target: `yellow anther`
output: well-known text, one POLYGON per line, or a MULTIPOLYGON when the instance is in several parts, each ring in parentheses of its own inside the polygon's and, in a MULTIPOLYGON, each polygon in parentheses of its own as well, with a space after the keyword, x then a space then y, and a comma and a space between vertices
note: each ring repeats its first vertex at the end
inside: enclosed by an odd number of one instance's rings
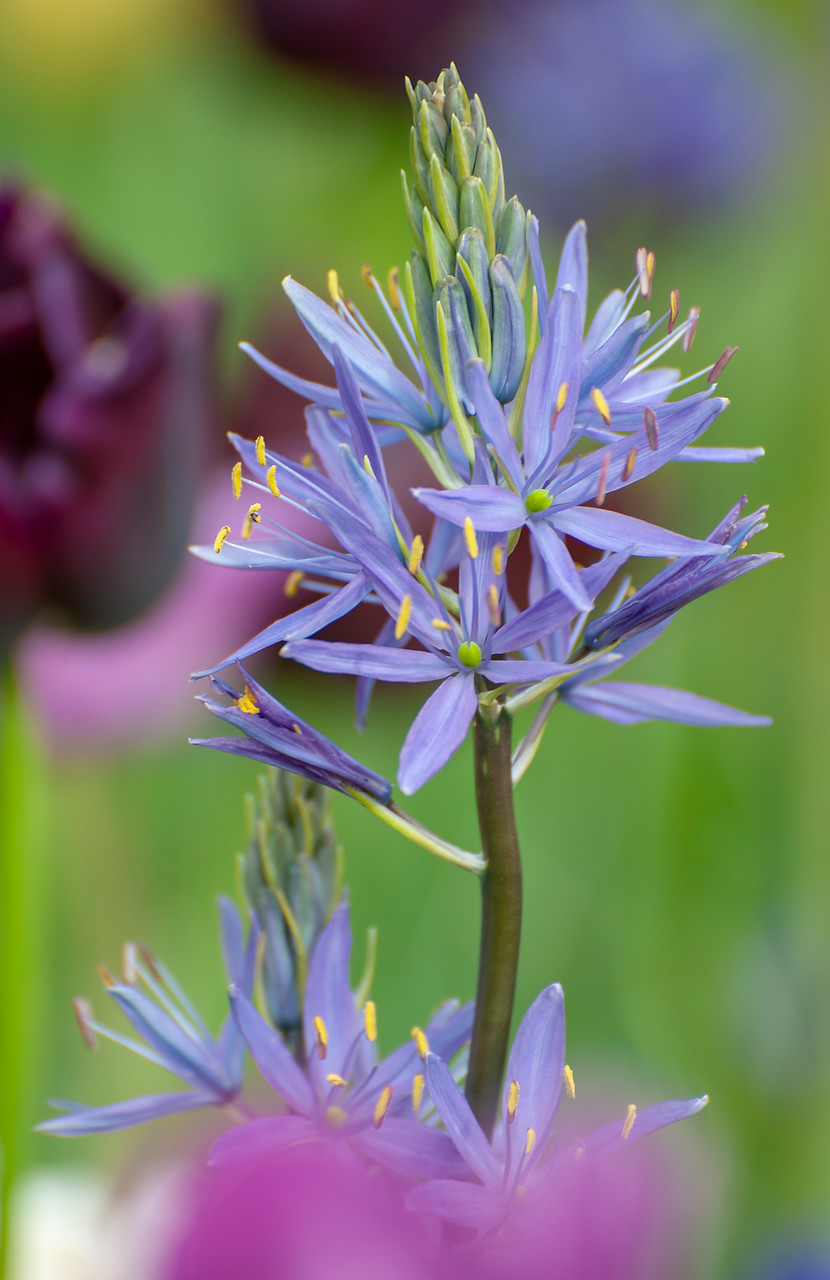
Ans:
POLYGON ((318 1015, 313 1018, 313 1024, 317 1037, 317 1054, 320 1059, 325 1059, 327 1054, 328 1038, 327 1028, 322 1018, 318 1015))
POLYGON ((97 967, 98 974, 102 982, 105 987, 111 987, 117 985, 115 979, 105 964, 99 964, 97 967))
POLYGON ((242 465, 241 461, 237 461, 232 468, 232 481, 233 493, 235 500, 240 497, 242 489, 242 465))
POLYGON ((364 1008, 364 1028, 367 1039, 371 1042, 377 1041, 377 1021, 376 1006, 374 1001, 368 1000, 364 1008))
POLYGON ((231 527, 226 525, 222 527, 216 536, 214 543, 214 549, 215 553, 219 553, 231 532, 231 527))
POLYGON ((605 500, 608 475, 610 463, 610 453, 606 452, 601 463, 595 500, 597 506, 602 506, 605 500))
POLYGON ((452 630, 451 624, 445 620, 440 618, 434 618, 431 620, 431 624, 437 631, 447 632, 452 630))
POLYGON ((743 540, 739 545, 737 550, 742 551, 748 546, 748 540, 743 540))
POLYGON ((627 1140, 633 1128, 637 1114, 637 1108, 635 1104, 628 1104, 627 1113, 622 1127, 621 1136, 623 1140, 627 1140))
POLYGON ((299 570, 294 570, 289 573, 284 586, 284 594, 289 598, 293 598, 296 596, 304 575, 303 571, 299 570))
POLYGON ((667 327, 668 333, 671 333, 676 322, 679 311, 679 291, 672 288, 670 296, 670 303, 669 318, 667 327))
POLYGON ((424 551, 424 545, 423 540, 420 535, 415 535, 410 552, 408 563, 408 567, 409 571, 413 576, 417 574, 420 568, 424 551))
POLYGON ((497 577, 502 575, 504 568, 504 551, 501 544, 497 544, 493 549, 491 561, 493 572, 497 577))
POLYGON ((302 731, 299 725, 296 722, 291 725, 293 730, 298 736, 302 736, 302 731))
POLYGON ((273 465, 268 468, 266 475, 266 482, 273 496, 277 498, 281 498, 281 492, 277 484, 276 477, 276 465, 273 465))
POLYGON ((396 640, 401 640, 408 628, 412 610, 412 598, 410 594, 406 594, 402 599, 396 620, 394 635, 396 640))
POLYGON ((326 1082, 332 1086, 345 1088, 347 1086, 347 1082, 341 1075, 334 1073, 330 1073, 326 1075, 326 1082))
POLYGON ((513 1080, 509 1083, 507 1108, 508 1112, 508 1123, 512 1123, 515 1119, 519 1100, 520 1087, 518 1081, 513 1080))
POLYGON ((427 1037, 420 1027, 414 1026, 410 1033, 415 1042, 419 1056, 423 1060, 426 1054, 429 1050, 429 1045, 427 1037))
POLYGON ((361 275, 364 281, 371 287, 373 284, 373 273, 370 264, 366 263, 361 268, 361 275))
POLYGON ((608 403, 602 391, 598 387, 593 387, 591 391, 591 397, 606 426, 611 424, 611 415, 608 403))
POLYGON ((265 467, 267 462, 265 448, 264 436, 260 435, 256 438, 255 445, 255 453, 257 462, 261 467, 265 467))
POLYGON ((574 1075, 572 1069, 566 1064, 563 1070, 563 1080, 568 1097, 572 1100, 575 1099, 575 1084, 574 1075))
POLYGON ((472 559, 476 559, 479 553, 476 532, 470 517, 466 516, 464 522, 464 534, 467 550, 472 559))
POLYGON ((494 626, 499 626, 501 619, 501 614, 498 589, 494 583, 491 583, 487 593, 487 601, 489 614, 494 626))
POLYGON ((255 503, 250 506, 244 522, 242 533, 242 539, 246 541, 250 538, 253 525, 260 522, 261 518, 260 513, 261 507, 261 503, 255 503))
POLYGON ((348 1117, 346 1111, 341 1107, 337 1105, 332 1105, 326 1108, 325 1117, 327 1124, 333 1128, 338 1128, 343 1126, 346 1122, 348 1117))
POLYGON ((633 471, 637 456, 638 451, 636 445, 628 453, 621 477, 622 481, 627 481, 630 477, 633 471))
POLYGON ((401 309, 401 302, 400 293, 398 285, 399 271, 399 267, 392 267, 387 274, 387 286, 390 302, 393 310, 397 311, 401 309))
POLYGON ((246 687, 245 692, 237 699, 235 704, 240 710, 246 714, 255 715, 260 713, 260 707, 250 689, 246 687))
POLYGON ((419 1111, 423 1098, 425 1087, 425 1079, 423 1073, 417 1073, 413 1079, 412 1096, 412 1105, 414 1114, 419 1111))
POLYGON ((338 274, 335 269, 329 269, 327 273, 327 285, 332 301, 336 305, 340 302, 341 296, 338 274))
POLYGON ((379 1129, 390 1107, 393 1093, 393 1085, 386 1085, 378 1098, 374 1111, 374 1128, 379 1129))
POLYGON ((558 393, 556 403, 556 412, 560 414, 566 403, 569 390, 569 385, 567 381, 561 383, 558 393))
POLYGON ((312 453, 309 451, 302 456, 301 465, 307 468, 313 468, 314 464, 314 458, 312 453))
POLYGON ((364 455, 363 464, 364 469, 366 473, 375 478, 375 474, 370 460, 368 455, 364 455))
POLYGON ((525 1155, 529 1155, 534 1149, 536 1142, 536 1131, 532 1128, 528 1128, 525 1146, 525 1155))

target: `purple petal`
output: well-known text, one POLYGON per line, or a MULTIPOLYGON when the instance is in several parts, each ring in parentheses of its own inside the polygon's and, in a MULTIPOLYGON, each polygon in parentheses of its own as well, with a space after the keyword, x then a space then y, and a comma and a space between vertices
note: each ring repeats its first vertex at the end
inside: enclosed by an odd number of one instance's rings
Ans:
POLYGON ((363 1023, 349 983, 349 965, 352 943, 348 905, 341 902, 322 932, 312 952, 305 990, 303 1023, 309 1074, 318 1097, 328 1096, 330 1088, 326 1083, 326 1075, 332 1073, 349 1076, 348 1058, 358 1036, 363 1035, 363 1023), (314 1021, 317 1016, 323 1020, 328 1038, 324 1058, 318 1052, 318 1036, 314 1021))
MULTIPOLYGON (((557 1110, 562 1089, 565 1060, 565 1018, 563 993, 560 984, 552 984, 535 999, 522 1020, 514 1040, 507 1068, 503 1096, 503 1116, 507 1122, 507 1105, 511 1082, 516 1081, 519 1085, 518 1106, 514 1123, 524 1137, 528 1128, 535 1130, 539 1152, 544 1145, 557 1110)), ((513 1143, 513 1150, 523 1151, 523 1143, 513 1143)))
POLYGON ((351 367, 338 345, 332 349, 332 357, 343 408, 350 430, 356 458, 362 464, 364 458, 368 458, 372 471, 384 490, 388 490, 385 467, 376 436, 368 420, 359 388, 351 367))
POLYGON ((413 794, 441 769, 464 741, 478 705, 474 684, 474 674, 472 670, 468 673, 456 673, 445 680, 430 696, 420 710, 409 730, 401 751, 398 773, 398 783, 405 795, 413 794))
POLYGON ((584 329, 587 308, 588 274, 587 228, 584 220, 578 220, 568 233, 561 253, 555 289, 567 288, 573 291, 577 299, 580 324, 580 337, 584 329))
POLYGON ((470 485, 460 489, 444 491, 422 488, 412 489, 413 495, 434 514, 461 528, 468 516, 471 520, 476 530, 503 533, 522 527, 527 519, 527 511, 523 500, 516 494, 499 486, 470 485))
POLYGON ((377 680, 414 683, 439 680, 445 677, 450 669, 448 662, 435 655, 418 650, 403 650, 385 646, 355 643, 302 640, 289 643, 281 651, 281 655, 321 672, 367 676, 377 680))
POLYGON ((364 573, 357 573, 351 582, 341 589, 310 604, 276 621, 216 666, 193 674, 193 680, 215 673, 234 663, 245 659, 276 643, 309 637, 353 610, 371 592, 371 586, 364 573))
POLYGON ((256 1118, 228 1131, 213 1144, 209 1156, 209 1164, 223 1166, 255 1159, 261 1156, 266 1156, 281 1148, 321 1136, 320 1131, 312 1121, 302 1117, 290 1115, 281 1115, 256 1118))
POLYGON ((447 1065, 433 1053, 427 1053, 425 1060, 425 1075, 431 1098, 449 1135, 471 1172, 486 1184, 495 1189, 501 1186, 503 1171, 461 1090, 457 1086, 447 1065))
POLYGON ((565 451, 569 444, 577 408, 582 354, 582 329, 584 320, 577 295, 571 288, 557 288, 552 298, 543 336, 535 354, 527 388, 523 418, 523 446, 526 473, 533 475, 544 461, 551 466, 565 451), (562 409, 552 421, 561 386, 568 384, 568 394, 562 409))
POLYGON ((599 715, 616 723, 627 725, 649 720, 665 720, 697 727, 763 727, 772 723, 769 717, 752 715, 713 700, 684 691, 663 687, 621 682, 605 682, 601 684, 580 686, 576 694, 563 694, 569 704, 586 713, 599 715))
POLYGON ((679 461, 735 463, 753 462, 764 456, 765 451, 762 447, 748 448, 724 447, 704 447, 690 446, 682 450, 677 456, 679 461))
POLYGON ((603 508, 579 506, 566 511, 556 512, 552 518, 557 529, 594 547, 611 551, 625 551, 635 555, 665 557, 684 557, 719 554, 723 549, 707 541, 688 538, 639 519, 603 508))
MULTIPOLYGON (((518 614, 497 631, 492 645, 494 653, 505 653, 524 648, 539 641, 570 621, 581 611, 559 590, 546 593, 527 609, 518 614)), ((581 583, 588 594, 593 600, 605 589, 627 559, 623 554, 609 556, 580 572, 581 583)))
POLYGON ((514 483, 520 488, 523 473, 522 463, 514 441, 508 429, 506 418, 503 408, 492 392, 485 365, 481 360, 469 361, 467 369, 468 386, 475 404, 477 418, 482 435, 493 448, 507 469, 514 483))
POLYGON ((232 1008, 242 1036, 255 1063, 266 1082, 296 1111, 307 1115, 314 1107, 314 1094, 307 1078, 280 1037, 264 1020, 247 997, 233 987, 231 993, 232 1008))
POLYGON ((574 605, 579 612, 590 610, 593 606, 593 601, 587 592, 583 581, 565 545, 550 522, 541 518, 530 521, 529 526, 532 538, 554 584, 574 605))
POLYGON ((141 1096, 127 1101, 96 1108, 79 1108, 67 1115, 54 1118, 35 1126, 36 1131, 63 1137, 76 1137, 119 1130, 127 1128, 176 1113, 193 1110, 217 1104, 218 1100, 215 1095, 185 1091, 172 1093, 141 1096))
POLYGON ((548 289, 546 275, 540 247, 539 230, 539 222, 535 216, 531 216, 528 237, 528 246, 533 282, 537 291, 540 331, 544 331, 544 322, 548 309, 548 289))
POLYGON ((659 1129, 697 1114, 706 1106, 709 1100, 707 1094, 697 1098, 659 1103, 638 1111, 628 1137, 624 1139, 622 1134, 625 1121, 623 1118, 592 1133, 582 1143, 587 1153, 606 1155, 621 1149, 635 1141, 652 1133, 659 1129))
POLYGON ((465 1177, 466 1168, 450 1138, 446 1134, 419 1122, 414 1117, 405 1119, 388 1116, 378 1128, 368 1127, 351 1135, 350 1140, 354 1147, 383 1166, 408 1177, 437 1178, 465 1177))
POLYGON ((498 1225, 506 1216, 506 1207, 502 1198, 491 1190, 477 1184, 441 1179, 428 1182, 412 1189, 407 1196, 407 1207, 421 1215, 432 1216, 459 1226, 477 1229, 485 1229, 498 1225))
POLYGON ((500 659, 481 665, 479 671, 494 683, 507 684, 530 684, 573 671, 569 665, 546 661, 535 661, 531 659, 504 659, 500 659))

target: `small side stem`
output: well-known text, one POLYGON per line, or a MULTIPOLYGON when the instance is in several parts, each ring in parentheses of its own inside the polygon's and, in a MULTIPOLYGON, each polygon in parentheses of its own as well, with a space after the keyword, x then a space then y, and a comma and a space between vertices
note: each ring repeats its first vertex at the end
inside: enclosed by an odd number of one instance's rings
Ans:
POLYGON ((465 1095, 484 1132, 490 1137, 496 1118, 507 1052, 518 965, 522 903, 522 881, 520 853, 515 823, 511 769, 511 717, 503 708, 496 706, 478 710, 474 727, 476 800, 481 838, 487 865, 482 877, 482 925, 476 1007, 465 1095))

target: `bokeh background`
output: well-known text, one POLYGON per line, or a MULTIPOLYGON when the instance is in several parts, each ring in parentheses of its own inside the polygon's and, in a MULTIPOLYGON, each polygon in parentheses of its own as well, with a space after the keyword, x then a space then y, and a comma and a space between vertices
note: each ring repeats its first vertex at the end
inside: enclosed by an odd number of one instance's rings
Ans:
MULTIPOLYGON (((231 504, 223 429, 236 427, 292 449, 302 409, 251 370, 235 344, 249 338, 300 372, 317 366, 278 289, 286 272, 323 293, 327 268, 337 266, 344 289, 360 297, 365 260, 381 275, 410 251, 397 170, 407 162, 409 112, 401 76, 431 78, 453 57, 469 89, 479 91, 505 158, 508 187, 539 214, 549 261, 574 218, 589 218, 592 304, 631 278, 638 244, 656 251, 657 292, 703 308, 694 356, 708 363, 728 344, 741 348, 720 384, 733 403, 712 443, 765 444, 768 457, 751 467, 674 466, 641 499, 684 531, 702 537, 740 493, 771 504, 771 529, 755 549, 784 551, 786 559, 691 607, 639 663, 637 679, 682 686, 775 717, 771 730, 698 730, 658 724, 621 729, 560 709, 516 798, 526 858, 527 904, 518 1009, 552 979, 566 987, 572 1068, 609 1106, 708 1091, 713 1101, 688 1136, 659 1138, 668 1156, 676 1140, 697 1237, 676 1274, 712 1278, 787 1275, 797 1255, 824 1247, 830 1215, 830 1005, 827 542, 828 390, 827 10, 806 0, 514 2, 501 7, 274 0, 6 0, 0 49, 0 138, 4 171, 48 193, 62 207, 90 255, 149 295, 188 282, 216 293, 222 305, 214 408, 193 525, 210 538, 231 504)), ((30 734, 15 732, 15 756, 30 799, 18 819, 32 845, 20 884, 26 908, 5 940, 3 990, 21 1030, 22 1077, 9 1054, 0 1091, 16 1116, 18 1175, 52 1166, 104 1170, 121 1184, 146 1160, 194 1137, 192 1121, 72 1144, 30 1134, 48 1095, 103 1102, 159 1087, 151 1071, 110 1045, 90 1056, 76 1031, 69 998, 97 993, 96 963, 117 966, 122 940, 135 937, 158 951, 214 1024, 224 1008, 213 895, 234 892, 233 856, 244 840, 242 797, 256 777, 249 763, 187 747, 187 732, 210 733, 186 679, 274 615, 280 586, 184 563, 163 596, 124 629, 80 636, 46 610, 19 637, 13 654, 30 734)), ((381 928, 375 991, 384 1043, 391 1045, 443 997, 473 994, 479 909, 474 881, 375 826, 361 809, 335 799, 358 942, 369 923, 381 928)), ((378 770, 388 772, 416 703, 407 691, 383 691, 362 739, 352 727, 351 688, 283 665, 262 668, 292 706, 378 770)), ((469 752, 465 751, 410 806, 426 823, 467 847, 475 844, 469 752)), ((185 457, 176 485, 189 514, 194 486, 185 457)), ((23 793, 5 791, 6 818, 23 793)))

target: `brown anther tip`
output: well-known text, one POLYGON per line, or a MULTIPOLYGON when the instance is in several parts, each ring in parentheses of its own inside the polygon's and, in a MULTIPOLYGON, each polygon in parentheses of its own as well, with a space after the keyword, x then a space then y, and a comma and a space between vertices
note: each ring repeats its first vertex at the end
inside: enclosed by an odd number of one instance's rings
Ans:
POLYGON ((163 977, 156 963, 153 954, 145 944, 139 944, 137 949, 141 958, 153 976, 158 981, 163 981, 163 977))
POLYGON ((710 371, 707 379, 710 384, 716 382, 719 377, 738 349, 738 346, 727 347, 715 363, 710 371))
POLYGON ((97 1038, 93 1029, 89 1024, 93 1015, 92 1007, 86 998, 79 996, 72 999, 73 1010, 78 1027, 85 1042, 90 1050, 95 1050, 97 1046, 97 1038))
POLYGON ((361 276, 366 283, 371 286, 373 279, 373 275, 371 267, 369 263, 364 263, 361 268, 361 276))
POLYGON ((113 976, 106 965, 102 963, 97 966, 97 971, 102 982, 107 987, 111 987, 117 985, 116 979, 113 976))
POLYGON ((134 985, 137 977, 136 964, 136 949, 135 944, 130 941, 127 941, 123 944, 121 956, 121 970, 122 982, 126 985, 134 985))

